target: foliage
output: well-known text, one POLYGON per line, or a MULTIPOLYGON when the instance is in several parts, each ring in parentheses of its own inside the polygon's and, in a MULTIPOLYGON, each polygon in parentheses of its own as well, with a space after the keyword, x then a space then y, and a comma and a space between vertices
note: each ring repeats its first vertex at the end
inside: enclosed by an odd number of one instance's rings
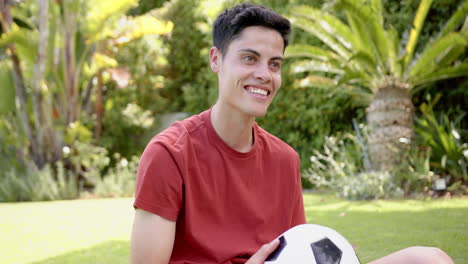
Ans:
POLYGON ((110 153, 119 153, 128 158, 134 155, 139 155, 146 144, 148 140, 148 133, 152 134, 152 130, 155 123, 155 119, 150 111, 142 109, 139 105, 132 103, 127 103, 128 101, 123 97, 119 97, 124 100, 118 100, 116 96, 115 99, 110 101, 106 105, 106 117, 103 122, 104 129, 102 137, 99 144, 106 149, 110 153))
POLYGON ((288 52, 289 57, 307 57, 307 59, 298 61, 293 66, 293 72, 320 72, 330 74, 330 77, 319 75, 321 81, 309 80, 308 85, 316 83, 321 86, 324 81, 336 85, 345 85, 351 88, 364 88, 370 92, 374 92, 388 78, 395 78, 397 82, 408 83, 410 88, 443 79, 466 75, 466 62, 456 63, 463 53, 464 49, 468 43, 465 36, 467 28, 463 27, 460 32, 453 32, 465 17, 459 15, 465 13, 468 6, 467 0, 454 14, 451 19, 452 24, 443 29, 424 49, 418 56, 414 56, 414 52, 421 29, 432 1, 422 1, 414 19, 414 26, 410 33, 406 44, 402 41, 393 27, 385 28, 382 16, 382 4, 380 0, 372 1, 372 5, 367 5, 361 0, 343 0, 336 2, 335 6, 346 14, 346 24, 336 16, 324 11, 307 6, 298 6, 291 9, 291 19, 293 23, 315 36, 328 46, 328 49, 307 45, 293 45, 288 52), (402 43, 407 45, 402 50, 402 43))
MULTIPOLYGON (((12 60, 15 65, 22 65, 20 73, 15 66, 15 75, 25 77, 24 85, 16 79, 14 83, 20 104, 13 110, 21 120, 30 145, 29 151, 39 169, 46 163, 52 163, 62 159, 60 148, 65 144, 62 140, 64 128, 77 121, 82 124, 82 110, 87 110, 87 114, 95 112, 95 121, 89 129, 95 128, 93 138, 98 140, 101 134, 103 113, 102 106, 106 98, 103 95, 103 85, 112 80, 125 87, 126 79, 115 72, 125 72, 114 58, 120 48, 131 41, 147 35, 167 35, 173 28, 172 22, 163 20, 151 15, 146 15, 131 17, 125 16, 126 11, 137 4, 137 0, 101 1, 97 4, 91 4, 86 1, 75 0, 73 1, 50 1, 50 8, 45 7, 45 15, 36 13, 42 6, 43 2, 38 6, 31 2, 25 2, 11 8, 14 18, 31 27, 21 27, 8 21, 2 21, 11 24, 11 30, 4 32, 0 39, 0 47, 6 47, 14 44, 16 48, 11 51, 12 60), (42 75, 36 76, 36 65, 43 65, 45 70, 42 75), (47 47, 43 51, 43 56, 36 56, 36 52, 41 45, 47 47), (35 26, 45 19, 47 23, 45 27, 35 26), (90 101, 94 102, 94 109, 87 106, 90 101), (93 98, 93 87, 96 93, 93 98), (33 114, 27 111, 32 108, 33 114)), ((5 12, 10 10, 10 6, 5 6, 5 12)), ((7 89, 14 89, 11 84, 7 89)))
POLYGON ((342 187, 340 191, 339 196, 352 200, 366 200, 388 198, 403 197, 403 192, 395 183, 393 177, 390 173, 386 172, 378 171, 372 171, 370 172, 366 172, 360 173, 351 177, 346 177, 339 183, 342 187))
POLYGON ((449 184, 453 184, 459 181, 464 182, 468 181, 467 163, 468 165, 468 152, 467 133, 461 129, 461 122, 466 114, 465 112, 453 113, 445 113, 441 112, 437 118, 433 110, 433 104, 437 103, 438 97, 433 102, 427 104, 423 103, 420 107, 422 116, 418 118, 416 127, 421 145, 429 147, 431 151, 431 166, 436 173, 444 177, 448 175, 450 176, 449 184))
POLYGON ((95 195, 99 197, 127 197, 132 196, 135 190, 135 180, 137 173, 139 159, 137 156, 133 156, 131 160, 129 161, 125 158, 115 153, 114 157, 117 161, 114 167, 108 170, 105 176, 98 180, 94 191, 95 195))
POLYGON ((326 137, 325 140, 322 151, 314 150, 314 154, 310 157, 311 165, 303 174, 315 185, 319 187, 325 186, 331 188, 338 187, 344 178, 351 177, 359 172, 363 161, 361 153, 362 153, 362 149, 356 137, 351 134, 345 134, 344 136, 332 137, 326 137))
POLYGON ((79 197, 78 185, 76 179, 66 171, 62 163, 58 162, 53 170, 50 166, 47 166, 41 170, 39 170, 32 165, 23 171, 19 170, 11 169, 5 172, 0 175, 0 202, 33 201, 55 200, 74 199, 79 197))
MULTIPOLYGON (((316 188, 321 189, 325 188, 333 191, 339 196, 348 199, 355 200, 389 198, 394 198, 421 192, 426 191, 430 188, 435 176, 429 165, 430 151, 422 149, 414 148, 403 160, 399 167, 391 172, 382 172, 365 169, 365 153, 367 149, 367 143, 361 138, 349 133, 333 137, 325 137, 325 143, 321 151, 315 150, 313 154, 310 158, 311 166, 303 171, 304 177, 310 181, 316 188)), ((361 125, 360 130, 365 136, 367 129, 361 125)))
POLYGON ((208 65, 208 57, 210 45, 210 35, 209 26, 206 20, 201 14, 200 5, 199 1, 193 0, 173 0, 167 4, 167 8, 166 19, 173 21, 176 26, 165 42, 169 50, 167 57, 169 63, 165 70, 166 80, 164 90, 164 97, 168 99, 170 103, 170 111, 179 111, 181 110, 193 113, 197 113, 207 109, 213 102, 217 95, 217 90, 215 76, 211 71, 208 65), (188 41, 180 41, 185 38, 188 41))
POLYGON ((305 171, 304 175, 317 187, 326 187, 334 191, 338 196, 352 200, 363 200, 396 197, 401 197, 404 193, 397 185, 394 180, 394 176, 388 172, 370 171, 361 171, 363 160, 363 155, 362 145, 358 142, 358 138, 350 134, 347 134, 342 137, 326 137, 323 152, 315 151, 311 158, 311 167, 305 171))
POLYGON ((110 159, 108 156, 108 152, 105 148, 88 143, 84 143, 76 140, 72 145, 64 147, 65 159, 70 168, 67 168, 76 174, 76 181, 79 181, 80 186, 87 187, 93 187, 100 178, 101 173, 106 166, 109 165, 110 159))

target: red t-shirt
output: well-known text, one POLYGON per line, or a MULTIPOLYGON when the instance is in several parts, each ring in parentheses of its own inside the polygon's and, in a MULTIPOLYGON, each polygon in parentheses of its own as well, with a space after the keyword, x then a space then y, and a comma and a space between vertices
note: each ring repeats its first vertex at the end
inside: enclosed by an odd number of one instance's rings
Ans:
POLYGON ((285 143, 254 124, 254 144, 250 152, 244 153, 238 152, 226 144, 215 131, 210 120, 211 109, 176 123, 152 139, 145 149, 139 164, 134 206, 176 222, 176 235, 170 262, 174 264, 189 263, 205 264, 218 263, 243 263, 258 250, 261 245, 269 242, 285 231, 294 226, 305 223, 300 177, 300 162, 297 153, 285 143))

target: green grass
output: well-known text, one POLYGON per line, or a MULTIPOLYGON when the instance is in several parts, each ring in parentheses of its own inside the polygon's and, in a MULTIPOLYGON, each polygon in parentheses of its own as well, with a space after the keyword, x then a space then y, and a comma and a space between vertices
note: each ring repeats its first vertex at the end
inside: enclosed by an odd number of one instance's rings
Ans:
MULTIPOLYGON (((52 264, 83 263, 129 263, 129 239, 133 216, 132 199, 101 199, 31 203, 12 203, 0 204, 0 263, 5 264, 16 263, 52 264)), ((437 246, 447 252, 457 264, 468 263, 466 248, 468 244, 468 199, 461 199, 426 201, 407 200, 401 201, 350 202, 336 199, 328 195, 306 194, 304 198, 308 222, 325 225, 334 228, 342 234, 354 245, 362 262, 367 262, 402 248, 414 245, 437 246)))

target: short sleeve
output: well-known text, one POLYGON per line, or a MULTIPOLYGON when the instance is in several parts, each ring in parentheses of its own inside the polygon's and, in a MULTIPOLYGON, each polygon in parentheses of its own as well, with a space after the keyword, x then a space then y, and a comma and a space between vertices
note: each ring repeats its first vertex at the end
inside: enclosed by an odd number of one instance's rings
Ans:
POLYGON ((137 174, 136 189, 135 196, 134 207, 150 212, 172 221, 176 221, 180 210, 182 208, 183 192, 183 180, 177 163, 170 151, 163 145, 157 142, 150 142, 141 156, 137 174))
POLYGON ((302 185, 301 180, 300 165, 300 161, 299 157, 296 152, 296 162, 295 181, 296 179, 295 186, 295 194, 293 206, 293 211, 292 216, 291 227, 293 227, 297 225, 304 224, 306 223, 306 220, 303 200, 302 185))

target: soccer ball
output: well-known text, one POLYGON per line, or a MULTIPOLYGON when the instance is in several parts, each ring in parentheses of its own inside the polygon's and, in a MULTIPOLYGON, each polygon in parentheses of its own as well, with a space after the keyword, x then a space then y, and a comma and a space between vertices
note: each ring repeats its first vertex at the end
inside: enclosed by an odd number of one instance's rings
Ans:
POLYGON ((330 228, 324 226, 313 224, 305 224, 299 225, 288 230, 279 237, 280 243, 277 249, 266 259, 265 264, 327 264, 361 264, 351 244, 341 235, 336 231, 330 228))

